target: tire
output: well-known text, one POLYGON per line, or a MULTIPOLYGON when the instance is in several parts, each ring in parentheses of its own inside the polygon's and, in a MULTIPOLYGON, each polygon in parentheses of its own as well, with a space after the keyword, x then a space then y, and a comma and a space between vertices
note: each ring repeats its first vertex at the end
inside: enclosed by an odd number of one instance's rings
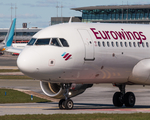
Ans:
POLYGON ((128 92, 124 95, 125 105, 127 107, 134 107, 136 99, 134 93, 130 92, 128 92))
POLYGON ((69 110, 72 109, 73 109, 74 104, 72 100, 70 99, 69 99, 64 102, 65 104, 65 108, 69 110))
POLYGON ((118 107, 122 107, 123 105, 123 103, 121 101, 121 97, 122 93, 120 92, 116 92, 113 97, 113 102, 114 106, 118 107))
POLYGON ((64 103, 65 101, 65 99, 61 99, 59 102, 59 107, 58 105, 59 109, 65 109, 64 103))

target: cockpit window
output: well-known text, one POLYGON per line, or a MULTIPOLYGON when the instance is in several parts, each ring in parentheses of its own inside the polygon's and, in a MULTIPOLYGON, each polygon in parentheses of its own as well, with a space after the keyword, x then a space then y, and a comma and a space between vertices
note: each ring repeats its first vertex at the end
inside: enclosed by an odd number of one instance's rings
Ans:
POLYGON ((47 39, 38 39, 35 44, 36 45, 49 45, 50 39, 49 38, 47 39))
POLYGON ((51 43, 50 44, 54 46, 58 46, 61 47, 61 46, 57 38, 52 38, 51 43))
POLYGON ((37 38, 31 38, 31 40, 29 41, 27 45, 33 45, 35 43, 36 39, 37 38))
POLYGON ((69 46, 66 40, 62 38, 59 38, 61 42, 64 47, 69 47, 69 46))

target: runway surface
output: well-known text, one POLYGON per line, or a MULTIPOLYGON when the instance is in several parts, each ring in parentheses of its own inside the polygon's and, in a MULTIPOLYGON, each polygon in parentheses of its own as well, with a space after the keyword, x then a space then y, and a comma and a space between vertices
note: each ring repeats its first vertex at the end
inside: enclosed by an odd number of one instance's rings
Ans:
POLYGON ((0 55, 0 66, 17 66, 17 62, 16 64, 17 58, 19 56, 6 55, 0 55))
MULTIPOLYGON (((150 87, 148 86, 144 87, 140 86, 127 86, 127 91, 131 91, 135 93, 136 99, 136 103, 134 108, 127 108, 125 107, 121 108, 117 108, 113 106, 112 101, 113 94, 117 91, 118 91, 118 88, 114 87, 110 84, 102 84, 98 85, 95 85, 91 88, 88 89, 82 94, 71 99, 74 101, 74 106, 73 110, 59 110, 58 106, 58 102, 40 103, 30 103, 4 104, 0 104, 0 115, 3 115, 10 114, 8 115, 15 114, 58 114, 56 113, 63 114, 70 114, 89 113, 138 113, 136 112, 150 113, 150 87)), ((39 85, 39 81, 31 80, 0 80, 0 87, 13 88, 18 89, 29 90, 42 94, 44 93, 41 90, 39 85)))

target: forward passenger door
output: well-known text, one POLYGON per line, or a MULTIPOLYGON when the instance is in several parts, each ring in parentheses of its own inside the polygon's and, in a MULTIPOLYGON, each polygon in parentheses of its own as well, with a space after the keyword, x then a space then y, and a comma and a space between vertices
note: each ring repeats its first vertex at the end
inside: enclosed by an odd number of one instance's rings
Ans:
POLYGON ((87 61, 94 61, 95 60, 94 55, 94 43, 89 33, 86 29, 78 29, 78 31, 83 41, 85 48, 85 56, 84 60, 87 61))

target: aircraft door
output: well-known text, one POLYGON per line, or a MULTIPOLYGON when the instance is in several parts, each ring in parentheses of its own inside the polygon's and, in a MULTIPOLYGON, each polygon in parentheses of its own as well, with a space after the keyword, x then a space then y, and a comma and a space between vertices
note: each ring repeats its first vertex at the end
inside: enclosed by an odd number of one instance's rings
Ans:
POLYGON ((80 29, 78 30, 83 41, 85 48, 85 56, 84 60, 87 61, 94 61, 95 60, 94 55, 94 44, 92 39, 88 31, 84 29, 80 29))

